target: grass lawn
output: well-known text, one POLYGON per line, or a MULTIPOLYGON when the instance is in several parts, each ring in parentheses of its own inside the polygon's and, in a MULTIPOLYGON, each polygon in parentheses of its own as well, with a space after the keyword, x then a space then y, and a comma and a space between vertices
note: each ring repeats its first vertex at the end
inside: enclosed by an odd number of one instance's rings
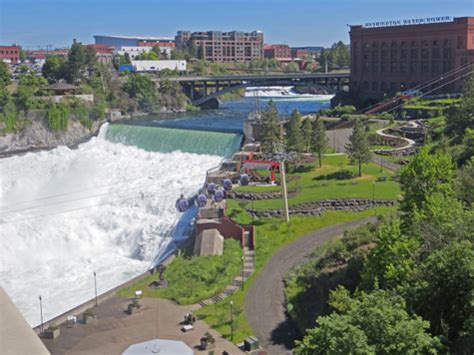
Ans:
POLYGON ((238 241, 229 239, 224 241, 224 252, 222 256, 189 257, 179 256, 170 263, 165 270, 164 276, 167 281, 169 286, 165 288, 152 289, 147 286, 153 281, 158 280, 159 274, 150 275, 130 286, 119 291, 118 295, 125 297, 135 297, 135 290, 142 290, 145 297, 156 297, 170 299, 181 304, 192 304, 216 294, 229 285, 235 276, 239 275, 241 267, 241 262, 242 250, 238 241))
MULTIPOLYGON (((331 178, 327 175, 343 170, 347 170, 357 174, 358 168, 354 165, 350 165, 347 156, 343 155, 341 156, 328 156, 323 158, 323 165, 320 169, 315 163, 308 165, 308 171, 297 173, 291 173, 287 175, 288 180, 294 179, 287 184, 289 190, 296 188, 301 189, 300 193, 293 197, 289 198, 289 204, 292 205, 325 199, 340 198, 372 198, 373 181, 382 176, 387 177, 387 181, 379 181, 375 183, 375 199, 396 199, 401 194, 399 184, 391 180, 394 173, 385 169, 381 174, 379 165, 371 163, 363 165, 363 175, 352 179, 342 180, 331 178)), ((275 209, 284 207, 282 199, 271 199, 269 200, 261 200, 253 202, 253 207, 257 209, 275 209)), ((278 186, 260 187, 256 186, 246 186, 235 189, 239 191, 253 192, 274 191, 281 188, 278 186)), ((248 203, 247 207, 252 207, 252 203, 248 203)))
MULTIPOLYGON (((286 224, 284 221, 276 219, 268 220, 259 220, 256 229, 256 270, 246 283, 244 291, 239 290, 231 296, 216 304, 205 307, 196 311, 196 315, 214 328, 229 340, 230 337, 230 301, 234 302, 234 336, 233 341, 236 343, 241 342, 246 336, 253 335, 253 331, 248 323, 243 310, 245 296, 247 291, 258 273, 276 251, 285 245, 312 231, 335 224, 362 218, 378 214, 385 214, 395 210, 395 208, 385 207, 381 207, 360 212, 329 211, 324 213, 321 217, 292 216, 290 224, 286 224)), ((238 217, 243 217, 241 212, 238 217)))

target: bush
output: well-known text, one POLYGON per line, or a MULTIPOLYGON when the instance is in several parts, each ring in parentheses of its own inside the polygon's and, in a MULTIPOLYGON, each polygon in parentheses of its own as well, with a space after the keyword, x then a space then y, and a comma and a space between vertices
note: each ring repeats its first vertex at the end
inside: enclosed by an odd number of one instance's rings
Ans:
POLYGON ((69 108, 63 104, 59 103, 60 104, 54 104, 49 108, 47 112, 48 126, 50 130, 54 131, 58 131, 62 130, 63 131, 67 130, 69 119, 69 108))
POLYGON ((355 178, 357 175, 355 172, 347 170, 341 170, 325 175, 321 175, 314 178, 314 180, 328 180, 332 179, 339 180, 346 180, 355 178))

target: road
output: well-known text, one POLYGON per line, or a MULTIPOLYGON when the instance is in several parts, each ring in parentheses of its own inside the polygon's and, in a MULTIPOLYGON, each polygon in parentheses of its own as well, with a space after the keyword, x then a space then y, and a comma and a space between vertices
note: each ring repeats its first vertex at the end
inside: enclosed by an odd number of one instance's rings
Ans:
POLYGON ((285 301, 283 278, 291 268, 305 261, 307 255, 324 242, 342 234, 345 230, 357 227, 366 223, 376 221, 375 216, 354 221, 347 222, 323 228, 300 238, 276 252, 261 271, 253 282, 245 299, 244 310, 247 318, 255 334, 260 340, 262 346, 271 354, 287 354, 292 346, 293 334, 286 318, 284 305, 285 301))

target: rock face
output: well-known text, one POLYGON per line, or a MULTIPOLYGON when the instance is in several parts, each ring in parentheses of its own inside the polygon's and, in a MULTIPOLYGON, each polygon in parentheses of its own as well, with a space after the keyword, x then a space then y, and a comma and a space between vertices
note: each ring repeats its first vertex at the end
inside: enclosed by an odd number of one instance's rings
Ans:
POLYGON ((90 130, 72 117, 70 118, 67 131, 52 132, 48 127, 45 111, 29 111, 23 122, 25 127, 18 133, 10 133, 0 137, 0 155, 7 155, 15 153, 19 153, 31 150, 48 149, 54 148, 60 145, 74 146, 87 140, 97 133, 103 121, 94 121, 90 130))
MULTIPOLYGON (((362 211, 372 207, 381 206, 392 206, 396 204, 397 200, 382 200, 360 199, 330 199, 300 204, 298 205, 290 206, 289 211, 290 215, 305 215, 320 216, 325 210, 348 211, 362 211)), ((263 218, 282 217, 284 212, 280 209, 264 210, 256 209, 247 209, 247 212, 254 218, 263 218)))

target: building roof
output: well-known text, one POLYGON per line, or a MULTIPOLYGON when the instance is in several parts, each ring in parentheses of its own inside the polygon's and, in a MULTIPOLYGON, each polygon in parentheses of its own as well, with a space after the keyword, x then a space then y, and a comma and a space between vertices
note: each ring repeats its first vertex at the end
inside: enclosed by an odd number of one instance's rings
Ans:
POLYGON ((58 82, 48 86, 48 89, 56 91, 61 91, 74 90, 79 88, 77 86, 62 82, 58 82))
POLYGON ((0 349, 3 355, 32 354, 39 355, 50 354, 39 338, 21 314, 3 288, 0 285, 0 312, 1 316, 0 329, 0 349))
POLYGON ((104 37, 120 39, 130 39, 134 40, 151 41, 158 41, 163 40, 161 41, 169 40, 167 41, 172 41, 175 39, 172 37, 166 37, 162 36, 158 37, 148 36, 128 36, 108 35, 94 35, 94 38, 99 37, 104 37))
POLYGON ((122 355, 145 355, 149 354, 172 355, 180 354, 185 355, 193 355, 193 350, 184 343, 185 342, 180 341, 161 339, 156 339, 148 341, 131 345, 124 351, 122 355))

